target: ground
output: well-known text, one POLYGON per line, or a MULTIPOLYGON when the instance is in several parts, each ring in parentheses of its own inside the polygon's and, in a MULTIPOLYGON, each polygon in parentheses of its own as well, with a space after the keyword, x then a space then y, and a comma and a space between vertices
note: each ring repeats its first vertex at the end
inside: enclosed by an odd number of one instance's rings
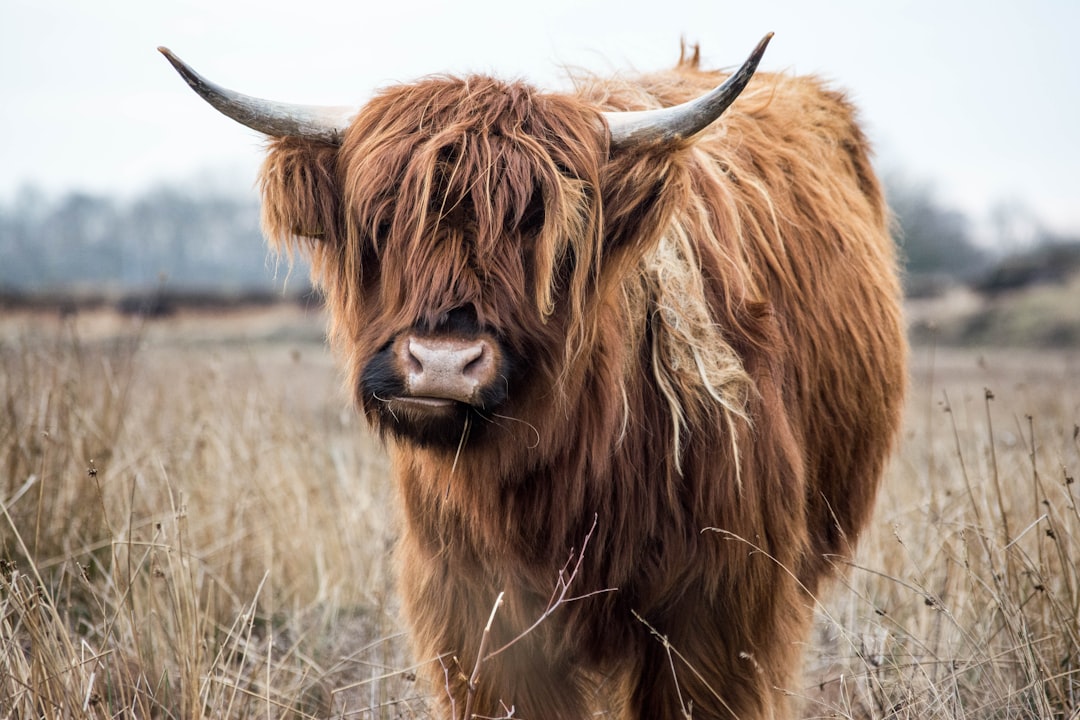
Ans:
MULTIPOLYGON (((388 562, 398 522, 384 453, 352 411, 323 337, 321 312, 284 305, 228 314, 186 313, 148 322, 101 311, 66 316, 8 312, 0 320, 0 559, 0 717, 116 717, 124 707, 143 717, 426 717, 430 692, 413 681, 414 664, 432 659, 408 657, 388 562)), ((949 349, 923 344, 913 349, 912 388, 900 448, 889 470, 872 527, 819 604, 802 682, 790 689, 805 716, 897 718, 1068 717, 1080 704, 1080 526, 1075 478, 1080 472, 1080 350, 949 349)))

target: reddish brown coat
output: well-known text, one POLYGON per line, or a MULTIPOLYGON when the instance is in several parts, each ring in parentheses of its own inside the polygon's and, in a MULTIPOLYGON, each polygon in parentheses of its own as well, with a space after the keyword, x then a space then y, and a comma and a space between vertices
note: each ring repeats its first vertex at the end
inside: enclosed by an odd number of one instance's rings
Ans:
POLYGON ((406 520, 400 545, 401 591, 420 660, 443 659, 428 665, 446 711, 497 717, 510 705, 520 718, 586 718, 593 709, 616 709, 629 718, 677 718, 691 701, 694 718, 785 716, 784 688, 791 688, 819 584, 866 523, 900 419, 906 351, 889 217, 850 103, 812 78, 761 74, 714 126, 678 146, 609 151, 598 112, 672 105, 710 90, 723 76, 699 70, 695 58, 663 73, 626 80, 582 80, 572 94, 550 94, 484 77, 432 79, 388 89, 362 109, 340 148, 294 139, 274 140, 262 176, 265 227, 278 246, 308 251, 331 312, 333 338, 348 368, 349 385, 376 428, 392 421, 360 388, 372 357, 410 328, 433 330, 457 307, 471 306, 478 324, 527 365, 480 433, 465 428, 458 447, 425 446, 387 432, 406 520), (505 592, 488 647, 500 646, 543 614, 561 570, 586 537, 597 522, 570 595, 609 591, 564 604, 533 632, 482 665, 471 698, 467 685, 485 623, 498 593, 505 592), (646 623, 669 640, 680 657, 673 661, 646 623))

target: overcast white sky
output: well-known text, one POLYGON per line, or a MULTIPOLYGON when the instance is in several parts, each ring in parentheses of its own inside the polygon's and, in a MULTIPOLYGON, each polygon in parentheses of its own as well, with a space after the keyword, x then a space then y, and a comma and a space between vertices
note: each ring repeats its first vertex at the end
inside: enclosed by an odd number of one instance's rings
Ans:
POLYGON ((0 0, 0 198, 9 199, 20 185, 30 182, 51 192, 133 193, 160 181, 218 178, 250 188, 261 154, 262 138, 217 114, 193 95, 154 47, 165 44, 207 76, 233 89, 281 100, 334 104, 361 104, 374 88, 436 72, 488 72, 564 88, 562 65, 576 65, 594 71, 661 68, 675 62, 680 36, 701 43, 708 64, 722 68, 740 63, 765 31, 777 33, 761 68, 819 74, 852 91, 878 149, 879 167, 933 183, 945 200, 979 217, 1001 200, 1020 201, 1058 231, 1080 232, 1080 3, 1075 0, 981 0, 834 1, 760 0, 739 4, 717 0, 487 0, 278 1, 176 0, 0 0))

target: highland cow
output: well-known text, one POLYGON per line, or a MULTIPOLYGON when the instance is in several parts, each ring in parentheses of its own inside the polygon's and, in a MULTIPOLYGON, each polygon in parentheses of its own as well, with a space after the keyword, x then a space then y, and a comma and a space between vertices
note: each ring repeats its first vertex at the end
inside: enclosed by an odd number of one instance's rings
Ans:
POLYGON ((163 49, 194 89, 228 116, 272 137, 260 179, 266 234, 278 249, 306 253, 329 309, 332 342, 345 360, 349 391, 389 447, 405 519, 398 551, 400 590, 418 659, 426 660, 446 715, 572 720, 603 710, 631 719, 784 717, 817 591, 866 523, 899 422, 905 379, 905 343, 889 215, 850 101, 814 78, 754 72, 769 39, 731 76, 700 69, 698 52, 684 53, 674 70, 630 78, 577 78, 573 92, 553 93, 488 77, 436 77, 385 89, 359 109, 287 105, 244 96, 208 82, 163 49))

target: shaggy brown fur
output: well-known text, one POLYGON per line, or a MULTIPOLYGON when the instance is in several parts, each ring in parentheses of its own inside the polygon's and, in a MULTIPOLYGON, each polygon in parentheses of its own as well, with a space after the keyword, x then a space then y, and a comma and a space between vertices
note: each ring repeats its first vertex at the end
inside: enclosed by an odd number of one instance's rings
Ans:
POLYGON ((333 340, 347 363, 349 385, 377 429, 394 421, 362 388, 371 359, 405 331, 436 332, 462 307, 521 367, 507 379, 507 399, 477 426, 465 422, 458 447, 429 446, 387 431, 406 520, 399 550, 402 594, 420 660, 427 660, 446 712, 496 717, 512 706, 520 719, 584 718, 606 708, 632 718, 748 718, 783 717, 819 583, 865 525, 900 416, 906 352, 888 214, 849 101, 813 78, 759 74, 732 107, 706 131, 679 146, 610 151, 598 110, 651 108, 683 102, 716 86, 724 76, 698 69, 696 55, 670 71, 633 79, 584 79, 573 94, 551 94, 485 77, 436 78, 385 90, 360 111, 340 148, 296 139, 274 140, 261 176, 265 228, 278 247, 308 252, 331 311, 333 340), (581 544, 597 522, 570 596, 612 590, 564 603, 531 633, 482 664, 472 692, 468 683, 485 623, 498 592, 506 592, 487 648, 500 647, 542 615, 568 558, 581 544), (678 659, 649 631, 667 637, 678 659))

